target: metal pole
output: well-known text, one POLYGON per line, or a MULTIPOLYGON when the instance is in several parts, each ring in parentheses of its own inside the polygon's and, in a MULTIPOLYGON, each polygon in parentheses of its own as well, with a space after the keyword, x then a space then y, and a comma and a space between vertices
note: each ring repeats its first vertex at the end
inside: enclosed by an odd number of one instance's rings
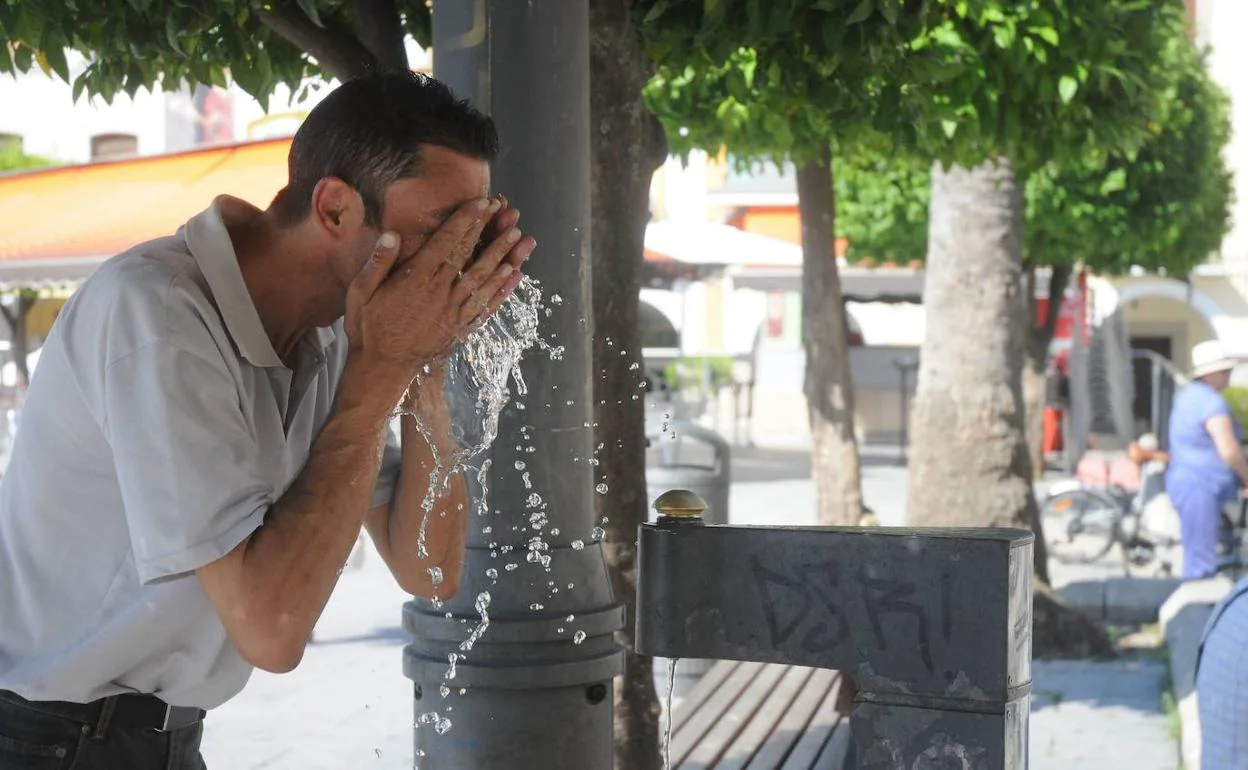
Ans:
POLYGON ((559 362, 535 350, 522 365, 529 396, 514 399, 502 416, 489 475, 489 515, 471 517, 467 557, 458 595, 442 607, 415 600, 405 606, 403 623, 414 639, 405 651, 404 673, 415 682, 416 763, 423 770, 485 770, 526 767, 608 770, 612 765, 612 684, 623 667, 623 653, 613 636, 623 625, 623 608, 615 602, 601 549, 591 533, 595 525, 594 456, 589 275, 589 109, 587 0, 434 0, 434 75, 494 117, 503 148, 493 168, 493 185, 523 211, 522 227, 537 238, 540 247, 527 272, 543 284, 545 296, 561 300, 542 321, 543 338, 564 349, 559 362), (460 646, 481 621, 476 601, 487 590, 489 626, 469 651, 460 646), (450 679, 448 658, 460 655, 450 679))

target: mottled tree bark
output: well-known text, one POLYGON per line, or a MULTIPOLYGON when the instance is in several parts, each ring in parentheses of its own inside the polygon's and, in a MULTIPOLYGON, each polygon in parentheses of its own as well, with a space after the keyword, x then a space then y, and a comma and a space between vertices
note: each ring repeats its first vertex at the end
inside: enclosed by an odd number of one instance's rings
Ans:
MULTIPOLYGON (((927 323, 914 402, 908 523, 913 526, 1012 526, 1040 530, 1040 522, 1027 439, 1021 382, 1028 324, 1021 255, 1023 219, 1022 191, 1007 160, 970 168, 934 166, 924 296, 927 323)), ((1036 578, 1048 582, 1047 556, 1042 537, 1036 538, 1036 578)))
POLYGON ((637 399, 642 373, 630 367, 642 358, 638 319, 645 230, 649 215, 649 192, 652 175, 666 157, 666 141, 660 124, 642 103, 641 90, 652 70, 633 20, 632 0, 591 0, 591 47, 592 225, 595 399, 598 440, 603 443, 599 466, 610 493, 599 497, 599 512, 607 519, 604 549, 617 599, 625 604, 626 625, 619 640, 628 648, 625 673, 617 681, 615 691, 615 766, 621 770, 651 770, 659 767, 659 724, 661 711, 654 685, 652 659, 632 652, 635 623, 637 527, 646 520, 644 400, 637 399))
POLYGON ((913 447, 910 463, 910 524, 914 526, 1030 526, 1035 506, 1029 453, 1026 445, 1020 377, 1023 364, 1026 312, 1021 270, 1022 216, 1021 192, 1008 161, 1000 161, 971 168, 933 168, 929 240, 924 293, 927 324, 914 403, 913 447))
POLYGON ((1033 652, 1037 657, 1111 655, 1114 650, 1103 632, 1094 622, 1065 606, 1048 585, 1047 554, 1032 482, 1031 460, 1026 438, 1021 381, 1030 328, 1021 257, 1023 212, 1021 190, 1009 162, 997 160, 970 169, 934 167, 924 299, 927 321, 914 408, 914 444, 910 466, 909 523, 913 526, 1008 526, 1028 528, 1036 532, 1033 652))
POLYGON ((825 149, 818 160, 800 166, 796 175, 801 223, 803 262, 802 293, 802 333, 806 362, 804 387, 812 440, 812 474, 817 496, 817 522, 823 525, 858 525, 863 512, 859 455, 854 429, 853 383, 849 357, 847 321, 841 282, 835 252, 835 201, 830 150, 825 149))

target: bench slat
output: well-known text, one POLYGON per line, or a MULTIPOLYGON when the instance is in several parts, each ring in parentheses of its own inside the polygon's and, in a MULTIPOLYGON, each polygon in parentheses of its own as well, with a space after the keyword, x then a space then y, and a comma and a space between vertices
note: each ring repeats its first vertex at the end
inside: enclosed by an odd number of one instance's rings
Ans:
POLYGON ((747 766, 745 770, 774 770, 782 764, 809 725, 816 711, 827 695, 835 686, 840 674, 835 671, 824 669, 813 669, 811 674, 803 689, 747 766))
POLYGON ((842 715, 837 712, 836 707, 839 691, 843 681, 839 676, 834 686, 827 692, 797 744, 784 763, 778 770, 811 770, 841 719, 842 715))
POLYGON ((723 756, 728 747, 755 716, 757 711, 790 667, 781 665, 767 665, 753 677, 748 686, 739 696, 731 700, 727 709, 708 733, 697 743, 684 761, 678 766, 679 770, 704 770, 715 767, 715 763, 723 756))
POLYGON ((672 711, 671 717, 674 733, 680 730, 688 719, 701 708, 705 701, 709 699, 732 674, 743 664, 737 661, 725 660, 717 663, 707 671, 681 700, 680 705, 672 711))
POLYGON ((743 770, 776 731, 778 725, 791 711, 795 701, 803 694, 812 677, 813 669, 789 665, 779 682, 766 697, 748 723, 741 731, 715 766, 715 770, 743 770))
POLYGON ((815 763, 811 766, 810 770, 844 770, 850 745, 851 729, 848 717, 843 717, 838 723, 815 763))
MULTIPOLYGON (((692 693, 682 702, 682 706, 688 705, 690 713, 678 715, 677 720, 673 722, 674 726, 670 749, 671 766, 679 768, 693 750, 754 680, 764 667, 762 663, 742 662, 731 667, 719 684, 700 700, 695 701, 692 693)), ((721 667, 717 665, 707 675, 721 667)))

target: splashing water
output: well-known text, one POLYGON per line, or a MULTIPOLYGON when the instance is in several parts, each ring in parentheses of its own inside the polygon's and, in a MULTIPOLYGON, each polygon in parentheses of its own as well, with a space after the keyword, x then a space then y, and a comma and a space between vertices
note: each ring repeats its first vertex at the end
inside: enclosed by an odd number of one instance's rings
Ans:
POLYGON ((458 646, 462 652, 470 652, 486 631, 490 623, 488 609, 492 598, 488 591, 482 591, 477 595, 474 606, 481 620, 467 638, 458 646))
MULTIPOLYGON (((447 493, 453 473, 467 471, 468 461, 488 448, 496 438, 500 413, 512 395, 511 382, 517 395, 523 397, 528 392, 518 364, 524 354, 539 341, 538 324, 542 292, 538 283, 526 276, 495 315, 453 349, 446 364, 445 400, 452 416, 449 454, 417 409, 404 411, 414 417, 418 430, 431 448, 434 456, 434 467, 423 505, 424 515, 418 534, 418 555, 428 559, 426 543, 428 518, 436 500, 447 493)), ((427 367, 418 374, 412 387, 418 390, 432 373, 427 367)), ((488 510, 484 488, 478 511, 482 514, 488 510)), ((484 462, 478 472, 478 479, 483 479, 489 470, 484 462)))
POLYGON ((670 750, 672 730, 672 705, 676 671, 678 659, 673 657, 668 663, 668 672, 665 705, 664 703, 665 724, 663 744, 663 770, 670 770, 670 750))
POLYGON ((442 716, 437 712, 428 712, 421 714, 418 718, 418 723, 425 725, 433 725, 435 732, 439 735, 444 735, 449 732, 452 726, 451 720, 442 716))

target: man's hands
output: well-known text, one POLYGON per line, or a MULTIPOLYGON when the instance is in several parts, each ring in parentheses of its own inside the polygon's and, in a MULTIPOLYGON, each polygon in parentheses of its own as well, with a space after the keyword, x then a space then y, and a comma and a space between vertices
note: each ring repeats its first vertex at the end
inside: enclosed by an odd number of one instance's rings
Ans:
POLYGON ((361 356, 376 366, 399 392, 410 383, 418 367, 441 357, 478 322, 496 312, 523 277, 517 268, 536 246, 532 238, 525 238, 515 226, 519 215, 502 200, 477 199, 464 204, 414 253, 401 257, 399 238, 393 231, 382 234, 376 248, 348 290, 345 325, 353 356, 361 356), (478 242, 489 224, 488 241, 478 248, 478 242))

